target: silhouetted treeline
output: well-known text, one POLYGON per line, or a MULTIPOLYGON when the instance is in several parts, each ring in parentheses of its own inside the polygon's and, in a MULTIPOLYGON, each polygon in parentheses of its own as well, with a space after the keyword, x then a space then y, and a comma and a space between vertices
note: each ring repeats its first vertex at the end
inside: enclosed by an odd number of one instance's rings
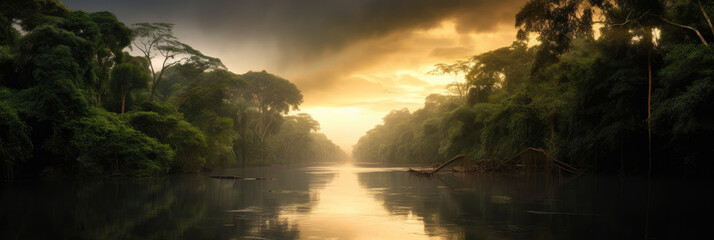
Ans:
POLYGON ((363 161, 425 163, 445 160, 457 154, 466 154, 473 160, 488 159, 505 160, 527 147, 544 148, 559 160, 593 172, 616 172, 643 174, 650 170, 678 175, 702 175, 710 170, 714 129, 714 49, 709 45, 714 39, 714 29, 709 18, 714 14, 714 2, 691 0, 682 1, 576 0, 530 0, 516 16, 517 40, 512 45, 449 64, 437 64, 435 73, 465 75, 464 83, 457 82, 449 86, 454 95, 429 95, 422 109, 410 113, 407 109, 395 110, 383 118, 385 123, 377 126, 360 139, 353 152, 356 158, 363 161), (531 48, 526 45, 529 37, 537 37, 539 43, 531 48))
POLYGON ((82 11, 72 11, 57 0, 0 1, 0 168, 4 177, 47 175, 103 175, 116 174, 138 176, 156 175, 172 172, 195 172, 213 168, 262 164, 332 161, 344 158, 345 154, 325 136, 315 133, 320 124, 305 113, 288 117, 289 110, 297 110, 303 99, 300 90, 288 80, 266 72, 250 72, 240 75, 227 71, 219 59, 210 57, 180 41, 173 34, 173 25, 164 23, 142 23, 126 26, 110 12, 87 13, 82 11), (128 47, 141 54, 134 56, 124 51, 128 47), (159 67, 149 62, 163 63, 159 67))

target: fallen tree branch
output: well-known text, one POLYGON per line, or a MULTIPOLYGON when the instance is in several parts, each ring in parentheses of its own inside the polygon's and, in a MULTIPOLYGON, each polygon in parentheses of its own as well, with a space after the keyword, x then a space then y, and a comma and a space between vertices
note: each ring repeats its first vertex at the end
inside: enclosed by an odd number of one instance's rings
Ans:
POLYGON ((443 164, 439 167, 433 170, 433 171, 415 170, 410 168, 409 171, 409 172, 417 174, 426 176, 430 176, 434 174, 451 163, 457 160, 464 158, 466 158, 466 156, 462 154, 455 156, 448 161, 443 164))
POLYGON ((222 179, 228 179, 245 180, 274 180, 274 178, 256 178, 244 177, 228 175, 212 175, 208 177, 222 179))
POLYGON ((465 158, 466 156, 462 154, 454 156, 452 159, 451 159, 438 168, 432 171, 430 174, 434 174, 435 173, 446 166, 454 161, 459 160, 457 159, 465 158))

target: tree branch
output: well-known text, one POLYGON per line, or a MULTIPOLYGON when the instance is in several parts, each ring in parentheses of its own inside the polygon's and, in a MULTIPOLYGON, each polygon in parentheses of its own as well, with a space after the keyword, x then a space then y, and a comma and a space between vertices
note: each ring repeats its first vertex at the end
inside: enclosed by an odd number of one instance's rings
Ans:
POLYGON ((678 27, 689 29, 693 31, 697 34, 704 45, 708 46, 708 43, 697 29, 690 26, 683 25, 672 22, 664 18, 660 17, 660 19, 661 19, 665 22, 678 27))
POLYGON ((710 28, 710 29, 712 32, 713 35, 714 33, 714 25, 712 25, 712 23, 708 15, 705 10, 703 5, 700 0, 697 0, 698 3, 701 11, 703 15, 706 19, 710 28))

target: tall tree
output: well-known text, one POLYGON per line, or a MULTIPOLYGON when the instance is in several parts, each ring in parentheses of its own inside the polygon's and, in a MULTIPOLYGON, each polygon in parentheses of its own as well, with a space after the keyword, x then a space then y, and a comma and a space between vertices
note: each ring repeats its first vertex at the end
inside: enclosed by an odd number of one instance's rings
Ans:
POLYGON ((527 70, 531 64, 533 51, 528 49, 527 44, 523 41, 514 41, 511 46, 498 49, 472 57, 473 66, 468 71, 466 78, 474 95, 474 101, 469 103, 475 104, 481 102, 480 99, 485 99, 488 93, 492 92, 496 88, 504 88, 512 93, 522 83, 527 79, 528 75, 527 70))
POLYGON ((236 124, 241 123, 235 120, 240 117, 240 110, 236 103, 237 92, 240 91, 246 84, 238 75, 222 69, 199 74, 198 79, 187 86, 182 96, 182 103, 178 110, 185 115, 187 121, 201 130, 206 136, 206 141, 208 149, 206 156, 206 166, 209 167, 229 166, 235 163, 237 154, 233 149, 234 143, 239 137, 236 124))
POLYGON ((174 24, 164 23, 138 23, 131 25, 134 34, 133 47, 142 52, 143 56, 149 59, 152 78, 149 101, 153 101, 156 90, 160 83, 165 69, 177 64, 189 61, 203 61, 225 68, 219 59, 204 55, 199 51, 180 41, 174 36, 173 29, 174 24), (152 61, 158 57, 161 64, 156 69, 152 61))
POLYGON ((124 63, 116 66, 112 69, 111 76, 111 84, 113 90, 119 92, 121 99, 121 114, 124 114, 125 110, 126 97, 131 91, 142 88, 146 87, 150 78, 142 66, 131 63, 124 63))
POLYGON ((94 85, 94 88, 97 95, 97 103, 101 105, 102 96, 106 94, 106 90, 109 79, 109 74, 113 66, 120 63, 123 56, 122 50, 131 44, 131 29, 118 20, 114 14, 109 12, 96 12, 90 14, 91 19, 96 23, 101 34, 98 42, 96 51, 97 71, 97 79, 94 85))
POLYGON ((519 30, 517 36, 518 40, 528 40, 530 33, 536 33, 538 39, 541 43, 534 66, 533 71, 539 70, 544 66, 554 63, 559 55, 565 52, 568 48, 572 39, 579 37, 593 37, 592 27, 593 21, 593 7, 599 7, 606 8, 610 6, 609 1, 603 0, 529 0, 516 15, 516 26, 519 30))
POLYGON ((460 60, 450 64, 440 63, 435 65, 433 70, 427 73, 433 75, 451 75, 453 82, 447 85, 447 89, 456 94, 463 103, 466 103, 466 97, 469 90, 468 83, 462 82, 459 81, 459 75, 468 73, 471 68, 473 64, 471 61, 465 60, 460 60))
POLYGON ((259 119, 255 123, 254 128, 260 142, 264 141, 268 133, 277 129, 275 123, 281 119, 282 115, 286 114, 291 110, 298 110, 299 105, 303 102, 303 97, 299 89, 292 83, 287 80, 275 75, 265 72, 267 71, 255 72, 251 71, 242 75, 242 77, 250 85, 242 92, 243 98, 254 105, 259 115, 259 119))

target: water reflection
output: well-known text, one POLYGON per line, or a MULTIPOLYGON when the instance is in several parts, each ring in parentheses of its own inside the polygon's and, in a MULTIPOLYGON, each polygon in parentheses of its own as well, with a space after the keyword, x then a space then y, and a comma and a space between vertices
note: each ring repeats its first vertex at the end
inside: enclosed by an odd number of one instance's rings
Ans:
MULTIPOLYGON (((416 216, 423 220, 426 233, 430 236, 437 236, 447 239, 644 239, 647 205, 647 182, 640 178, 623 178, 615 176, 582 176, 572 179, 557 180, 540 175, 493 175, 481 176, 441 174, 432 179, 410 176, 406 173, 365 172, 358 175, 360 184, 371 191, 373 196, 384 202, 384 208, 394 215, 416 216)), ((653 181, 649 226, 649 237, 661 239, 687 239, 696 237, 700 229, 705 229, 698 217, 697 211, 710 211, 711 207, 698 191, 706 189, 700 184, 667 179, 653 181)))
POLYGON ((412 215, 394 216, 384 209, 381 202, 371 197, 371 193, 358 184, 358 173, 366 171, 380 171, 388 174, 397 171, 404 172, 404 168, 374 168, 370 169, 360 168, 349 165, 331 167, 313 168, 310 172, 317 173, 325 172, 336 174, 335 178, 323 189, 319 191, 319 201, 310 214, 296 214, 287 210, 280 214, 293 222, 298 222, 300 226, 300 238, 305 239, 424 239, 430 238, 424 232, 424 227, 421 218, 412 215))
POLYGON ((274 181, 242 181, 213 179, 205 176, 176 176, 153 179, 129 179, 81 181, 58 180, 5 183, 0 190, 0 239, 200 239, 231 239, 252 238, 289 239, 298 237, 299 231, 296 224, 288 222, 279 216, 284 206, 299 206, 295 212, 309 213, 315 202, 309 193, 318 190, 331 180, 333 174, 310 174, 287 167, 273 167, 236 170, 228 170, 220 173, 258 177, 269 177, 282 176, 274 181))
POLYGON ((557 182, 539 176, 460 176, 447 174, 439 175, 431 179, 420 177, 412 176, 407 173, 398 173, 388 174, 376 172, 368 172, 359 174, 359 181, 362 186, 371 190, 371 194, 376 198, 384 202, 384 208, 394 215, 415 215, 423 220, 426 234, 448 239, 531 239, 538 238, 532 234, 531 228, 522 222, 530 217, 524 210, 525 206, 516 203, 546 199, 550 199, 557 182))
MULTIPOLYGON (((284 166, 226 170, 210 174, 276 178, 271 181, 246 181, 215 179, 200 175, 175 176, 155 179, 132 179, 77 181, 62 180, 42 181, 22 181, 0 184, 0 239, 544 239, 640 239, 644 236, 647 196, 647 182, 643 179, 625 179, 615 176, 583 176, 562 182, 536 175, 500 175, 480 176, 441 174, 432 179, 411 176, 401 168, 366 168, 345 165, 341 166, 284 166)), ((707 229, 708 222, 697 220, 711 211, 711 188, 690 182, 669 179, 653 181, 649 226, 651 237, 662 239, 693 239, 707 229)))

